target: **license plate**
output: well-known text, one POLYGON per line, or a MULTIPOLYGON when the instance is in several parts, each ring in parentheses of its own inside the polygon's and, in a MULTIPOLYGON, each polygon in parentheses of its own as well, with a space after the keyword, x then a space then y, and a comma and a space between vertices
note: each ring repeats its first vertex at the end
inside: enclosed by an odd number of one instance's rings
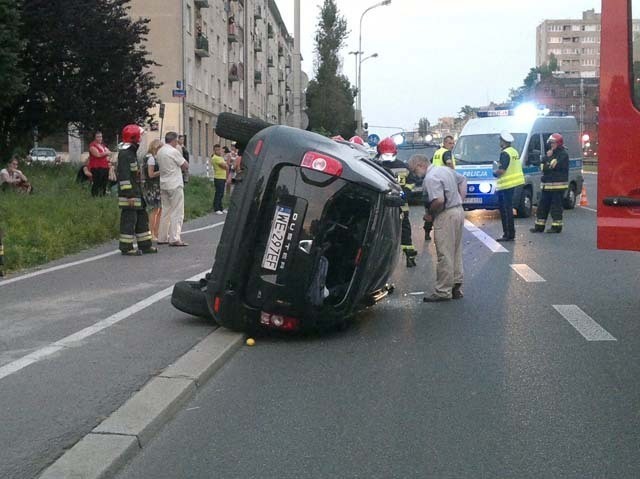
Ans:
POLYGON ((465 204, 481 204, 483 201, 483 199, 478 197, 468 197, 463 200, 464 205, 465 204))
POLYGON ((279 205, 276 209, 273 219, 268 241, 262 261, 262 268, 273 271, 277 270, 290 221, 292 212, 291 208, 279 205))

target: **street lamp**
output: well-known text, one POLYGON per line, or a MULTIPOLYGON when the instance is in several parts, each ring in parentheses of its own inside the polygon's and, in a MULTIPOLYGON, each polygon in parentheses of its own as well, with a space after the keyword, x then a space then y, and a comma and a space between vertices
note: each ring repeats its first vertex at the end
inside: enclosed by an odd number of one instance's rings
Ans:
POLYGON ((361 94, 361 68, 363 51, 362 50, 362 23, 365 14, 375 8, 382 6, 386 6, 390 4, 392 0, 384 0, 369 7, 361 14, 359 26, 359 37, 358 50, 356 55, 359 56, 360 60, 357 64, 358 65, 357 72, 357 99, 356 106, 357 128, 356 134, 361 135, 362 133, 362 117, 361 94))

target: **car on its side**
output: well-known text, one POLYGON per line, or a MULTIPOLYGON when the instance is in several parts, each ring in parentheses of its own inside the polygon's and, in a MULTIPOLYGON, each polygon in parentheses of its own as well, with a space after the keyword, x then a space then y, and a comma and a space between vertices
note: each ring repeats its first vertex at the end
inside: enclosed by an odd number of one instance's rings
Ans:
POLYGON ((400 207, 404 201, 402 190, 391 175, 370 159, 366 149, 345 141, 335 141, 315 133, 280 125, 273 125, 224 112, 219 116, 216 132, 219 136, 235 141, 243 151, 242 160, 246 172, 243 181, 235 186, 211 273, 199 282, 182 282, 175 285, 171 303, 180 310, 194 315, 213 319, 219 324, 234 330, 249 331, 272 329, 284 331, 316 330, 341 326, 358 311, 384 298, 393 288, 388 282, 400 252, 400 207))

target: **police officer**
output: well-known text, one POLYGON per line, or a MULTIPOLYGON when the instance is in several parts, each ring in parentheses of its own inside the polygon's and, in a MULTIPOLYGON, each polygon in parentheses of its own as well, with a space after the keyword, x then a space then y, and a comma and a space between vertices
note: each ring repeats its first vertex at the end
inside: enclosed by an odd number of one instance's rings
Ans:
POLYGON ((157 248, 152 246, 152 235, 149 229, 149 222, 142 190, 139 165, 137 159, 137 153, 144 131, 141 127, 132 124, 124 127, 122 134, 123 143, 119 147, 117 170, 118 191, 119 205, 121 209, 120 234, 119 247, 123 255, 134 256, 142 254, 157 253, 157 248), (134 239, 137 243, 138 249, 134 248, 134 239))
POLYGON ((541 165, 542 172, 541 185, 541 196, 537 211, 537 216, 534 227, 529 230, 534 233, 544 232, 546 221, 550 211, 552 219, 551 227, 546 233, 561 233, 563 226, 563 207, 562 203, 565 192, 568 188, 569 164, 569 158, 568 153, 563 144, 563 137, 558 133, 554 133, 548 138, 547 143, 549 146, 546 156, 541 165))
POLYGON ((498 242, 514 241, 515 237, 515 230, 513 212, 513 198, 515 189, 519 186, 525 184, 525 180, 521 162, 517 150, 511 146, 514 140, 513 136, 507 131, 500 132, 500 146, 501 150, 499 161, 494 162, 493 175, 498 178, 497 183, 497 189, 503 232, 503 236, 497 239, 498 242))
MULTIPOLYGON (((382 167, 395 177, 398 183, 403 189, 406 192, 411 190, 412 186, 407 184, 407 179, 409 172, 407 165, 396 157, 397 153, 397 147, 394 140, 389 137, 380 141, 377 146, 377 155, 375 159, 382 167)), ((401 242, 403 251, 406 257, 406 267, 412 267, 416 266, 415 257, 417 256, 417 252, 412 243, 411 232, 411 225, 409 217, 409 206, 406 200, 401 209, 402 213, 401 242)))
POLYGON ((452 154, 452 150, 455 146, 455 142, 453 136, 447 135, 443 141, 443 146, 435 152, 431 163, 435 166, 448 166, 455 169, 456 165, 455 160, 452 154))

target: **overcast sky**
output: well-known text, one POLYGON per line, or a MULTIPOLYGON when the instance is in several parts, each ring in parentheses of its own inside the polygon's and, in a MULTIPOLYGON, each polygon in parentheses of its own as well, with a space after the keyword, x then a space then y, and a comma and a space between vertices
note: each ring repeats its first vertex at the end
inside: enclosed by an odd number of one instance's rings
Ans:
MULTIPOLYGON (((392 4, 371 10, 364 16, 362 34, 364 56, 378 52, 379 57, 364 61, 362 72, 362 97, 364 118, 370 125, 399 126, 408 129, 416 127, 419 118, 425 116, 434 124, 442 116, 455 116, 463 105, 480 106, 507 99, 510 89, 521 85, 530 68, 535 66, 536 27, 545 19, 580 19, 584 10, 593 8, 600 13, 600 0, 392 0, 392 4)), ((351 33, 340 55, 343 61, 343 71, 355 85, 355 57, 347 52, 357 50, 360 14, 368 7, 379 2, 375 0, 337 0, 338 8, 347 21, 351 33)), ((304 60, 303 69, 312 79, 314 52, 313 36, 317 27, 319 10, 322 0, 301 0, 301 47, 304 60)), ((294 0, 277 0, 278 6, 292 36, 294 0)))

